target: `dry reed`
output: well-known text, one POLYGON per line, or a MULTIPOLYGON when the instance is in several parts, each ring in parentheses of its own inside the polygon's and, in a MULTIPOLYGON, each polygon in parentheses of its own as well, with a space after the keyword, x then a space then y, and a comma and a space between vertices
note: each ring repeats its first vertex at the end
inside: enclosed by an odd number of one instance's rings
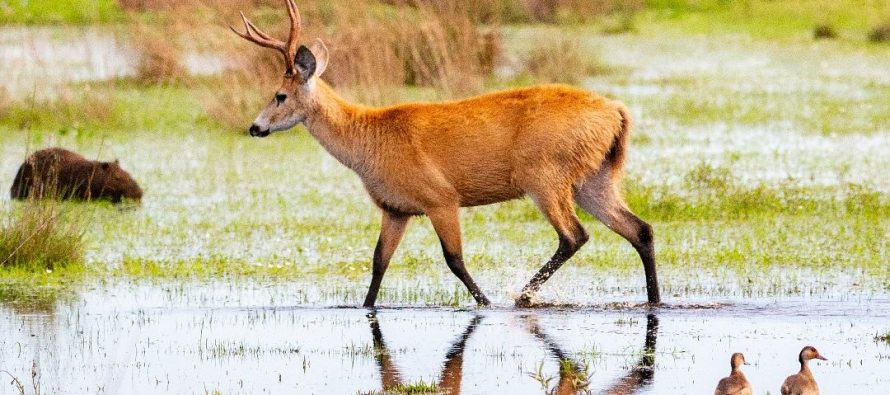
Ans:
MULTIPOLYGON (((452 2, 435 3, 394 1, 390 4, 373 4, 362 7, 338 2, 304 1, 299 3, 304 25, 302 42, 307 43, 317 37, 325 41, 331 51, 331 60, 324 78, 350 99, 373 105, 392 103, 398 96, 397 91, 407 85, 432 88, 439 98, 454 98, 482 92, 485 78, 491 75, 501 57, 501 37, 497 24, 478 25, 471 12, 452 2)), ((181 29, 159 26, 167 31, 178 31, 195 36, 197 29, 202 29, 200 35, 208 50, 223 54, 230 66, 221 79, 205 80, 205 89, 198 90, 210 118, 232 127, 243 128, 267 101, 280 83, 283 70, 280 55, 253 45, 233 35, 224 24, 240 22, 228 6, 226 10, 209 8, 212 22, 203 28, 193 26, 181 29)), ((275 8, 244 9, 267 33, 283 39, 286 35, 288 22, 277 2, 275 8)), ((187 12, 182 9, 170 12, 187 12)))
POLYGON ((594 58, 589 55, 591 51, 582 48, 582 41, 576 37, 557 35, 537 43, 535 47, 523 57, 522 65, 525 73, 533 77, 540 82, 577 84, 585 77, 603 72, 605 68, 594 58))

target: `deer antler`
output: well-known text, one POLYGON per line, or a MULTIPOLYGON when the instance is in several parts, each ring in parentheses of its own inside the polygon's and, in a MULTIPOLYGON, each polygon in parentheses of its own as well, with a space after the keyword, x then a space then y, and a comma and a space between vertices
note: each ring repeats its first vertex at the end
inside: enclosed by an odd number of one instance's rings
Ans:
POLYGON ((297 42, 299 38, 301 27, 301 18, 298 9, 292 0, 284 0, 287 6, 291 24, 289 36, 287 43, 277 39, 273 38, 258 28, 241 13, 241 17, 245 28, 245 33, 240 32, 230 25, 230 29, 242 38, 264 47, 275 49, 283 54, 288 73, 294 71, 294 60, 297 49, 297 42))

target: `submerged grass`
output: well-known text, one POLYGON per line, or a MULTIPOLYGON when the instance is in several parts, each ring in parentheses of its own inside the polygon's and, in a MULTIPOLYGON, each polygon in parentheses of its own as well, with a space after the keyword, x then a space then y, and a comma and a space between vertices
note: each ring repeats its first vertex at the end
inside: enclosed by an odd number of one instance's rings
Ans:
MULTIPOLYGON (((812 92, 805 94, 793 91, 784 93, 774 91, 776 86, 756 85, 743 83, 722 87, 719 91, 703 92, 702 89, 715 89, 715 83, 702 84, 701 80, 682 85, 683 90, 674 94, 668 93, 654 108, 665 116, 674 119, 683 125, 696 125, 704 123, 765 126, 779 122, 788 122, 809 133, 828 135, 839 134, 879 133, 886 130, 880 115, 890 112, 890 86, 878 84, 864 87, 854 94, 846 96, 829 93, 812 92)), ((835 84, 845 84, 850 82, 838 79, 835 84)))
POLYGON ((630 206, 642 217, 660 221, 694 221, 735 220, 783 215, 802 216, 816 216, 831 213, 838 215, 854 215, 873 220, 887 217, 890 213, 890 199, 885 195, 861 184, 844 184, 838 189, 832 188, 803 186, 791 179, 778 185, 744 185, 732 176, 728 167, 715 168, 703 163, 686 175, 687 187, 682 189, 665 185, 645 185, 630 180, 626 197, 630 206))
POLYGON ((442 394, 437 384, 433 382, 428 383, 421 379, 416 382, 404 384, 400 383, 382 391, 372 390, 374 391, 364 392, 360 391, 359 394, 364 395, 401 395, 424 394, 442 394))
POLYGON ((35 271, 26 267, 8 267, 0 268, 0 305, 20 314, 43 313, 51 313, 55 311, 60 302, 70 301, 76 298, 77 289, 84 281, 86 273, 85 267, 81 265, 70 265, 54 270, 35 271))

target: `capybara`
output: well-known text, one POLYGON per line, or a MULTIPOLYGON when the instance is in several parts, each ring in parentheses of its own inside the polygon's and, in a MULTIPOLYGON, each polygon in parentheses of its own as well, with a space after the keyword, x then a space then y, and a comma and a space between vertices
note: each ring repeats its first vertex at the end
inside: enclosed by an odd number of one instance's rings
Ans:
POLYGON ((61 148, 48 148, 36 152, 29 156, 20 167, 10 190, 11 198, 23 200, 30 198, 40 199, 45 198, 83 200, 108 200, 114 203, 118 203, 125 199, 141 200, 142 190, 130 174, 121 168, 118 161, 104 162, 89 160, 77 153, 61 148))

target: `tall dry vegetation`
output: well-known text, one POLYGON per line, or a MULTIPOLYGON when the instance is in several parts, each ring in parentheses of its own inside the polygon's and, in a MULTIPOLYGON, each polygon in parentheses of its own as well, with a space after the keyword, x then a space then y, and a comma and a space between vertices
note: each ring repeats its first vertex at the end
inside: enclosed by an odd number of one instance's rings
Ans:
POLYGON ((0 117, 4 118, 8 116, 9 113, 12 106, 12 101, 5 87, 0 86, 0 117))
MULTIPOLYGON (((614 12, 642 6, 642 0, 493 0, 471 1, 413 0, 382 0, 357 3, 344 1, 302 0, 297 3, 304 19, 303 43, 319 37, 327 43, 333 57, 324 78, 350 99, 374 105, 391 103, 400 99, 405 85, 429 89, 433 98, 445 99, 467 96, 481 92, 501 60, 503 48, 500 24, 503 19, 512 22, 561 22, 571 16, 576 20, 585 20, 614 12)), ((228 31, 228 24, 240 27, 238 11, 243 11, 266 32, 284 39, 289 24, 280 0, 244 0, 224 2, 205 0, 118 0, 130 12, 135 25, 134 47, 139 53, 138 80, 151 83, 194 81, 186 77, 183 53, 206 51, 223 55, 228 69, 221 78, 199 79, 194 87, 210 118, 230 127, 242 128, 270 98, 280 82, 283 70, 279 54, 252 46, 228 31), (146 24, 145 14, 154 16, 146 24)), ((566 73, 560 73, 560 64, 553 64, 557 51, 546 50, 527 59, 532 63, 521 69, 546 81, 576 82, 588 68, 584 59, 573 59, 566 73)), ((555 43, 571 51, 573 43, 555 43)))
POLYGON ((501 0, 500 5, 500 12, 505 22, 514 23, 579 23, 592 21, 601 17, 617 13, 628 14, 641 10, 646 3, 642 0, 501 0))
POLYGON ((633 13, 643 9, 645 5, 645 0, 488 0, 466 1, 444 0, 380 0, 381 2, 394 5, 421 6, 457 5, 467 11, 476 22, 488 23, 492 21, 500 21, 506 23, 579 23, 592 21, 608 15, 616 14, 633 13))
POLYGON ((137 80, 148 84, 171 83, 180 81, 188 74, 183 61, 182 49, 173 37, 140 24, 135 27, 134 43, 138 49, 136 53, 137 58, 135 62, 137 80))
POLYGON ((228 7, 242 6, 253 7, 260 5, 271 5, 275 3, 273 0, 228 0, 224 2, 209 0, 118 0, 118 4, 125 10, 130 11, 165 10, 176 8, 192 8, 197 5, 205 7, 223 6, 228 7))
POLYGON ((523 56, 522 64, 523 72, 542 82, 564 83, 573 84, 579 83, 586 76, 602 73, 607 68, 598 62, 597 58, 590 56, 591 51, 583 48, 583 43, 578 37, 570 36, 554 35, 537 43, 528 53, 523 56))
MULTIPOLYGON (((406 85, 431 88, 439 99, 471 95, 481 91, 485 80, 493 71, 499 59, 502 46, 496 18, 490 16, 484 23, 478 17, 486 13, 453 1, 436 2, 401 0, 361 3, 306 0, 299 3, 304 25, 301 42, 308 43, 316 37, 323 38, 331 51, 332 60, 324 77, 346 97, 369 104, 383 104, 397 101, 399 89, 406 85)), ((258 48, 230 33, 227 24, 241 28, 237 11, 242 10, 268 33, 283 38, 287 35, 289 21, 283 11, 281 1, 265 0, 248 0, 222 3, 207 1, 163 0, 120 0, 124 8, 130 10, 133 48, 137 51, 137 80, 149 83, 185 82, 196 87, 209 118, 233 127, 243 127, 266 102, 280 83, 283 70, 281 59, 276 53, 258 48), (191 51, 222 54, 228 69, 222 77, 195 80, 188 77, 182 54, 191 51)))
MULTIPOLYGON (((406 85, 432 88, 440 98, 461 97, 481 92, 485 80, 494 70, 502 49, 500 32, 496 24, 480 25, 471 11, 453 2, 429 3, 394 2, 390 4, 376 3, 360 7, 345 2, 303 1, 300 5, 304 23, 303 41, 308 43, 316 37, 323 38, 331 52, 331 61, 324 78, 350 99, 370 104, 383 104, 396 101, 398 89, 406 85)), ((283 70, 281 61, 274 52, 260 49, 236 37, 226 30, 225 45, 221 48, 232 61, 232 67, 225 78, 226 86, 214 91, 203 100, 211 116, 233 126, 242 126, 265 103, 279 83, 283 70)), ((286 37, 288 21, 284 18, 273 18, 261 8, 254 12, 260 17, 257 21, 269 32, 280 37, 286 37)), ((227 9, 217 15, 234 24, 238 19, 223 16, 231 11, 227 9)))

